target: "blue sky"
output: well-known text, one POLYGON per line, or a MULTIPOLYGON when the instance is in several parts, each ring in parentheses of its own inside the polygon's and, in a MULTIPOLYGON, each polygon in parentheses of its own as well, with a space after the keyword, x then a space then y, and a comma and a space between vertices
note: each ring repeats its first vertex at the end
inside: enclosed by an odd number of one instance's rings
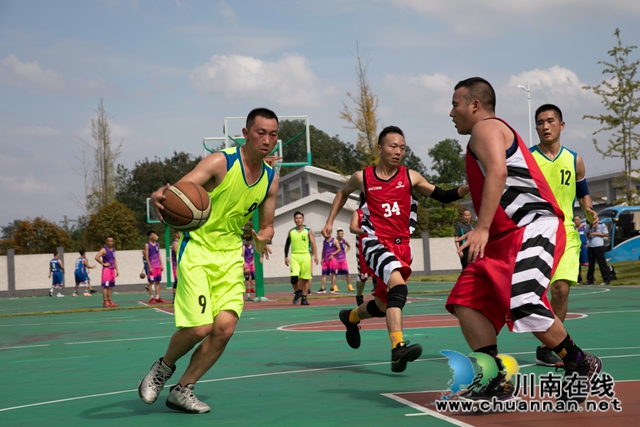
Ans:
MULTIPOLYGON (((1 189, 0 226, 20 218, 41 216, 58 222, 65 214, 74 219, 82 212, 69 197, 84 192, 77 157, 83 140, 91 141, 90 124, 101 97, 112 124, 114 141, 124 140, 119 163, 131 168, 138 159, 169 156, 174 150, 202 154, 201 141, 204 136, 221 136, 224 116, 245 116, 253 107, 266 106, 280 115, 309 115, 312 125, 352 143, 356 135, 337 117, 348 92, 356 90, 355 57, 356 42, 368 53, 370 82, 379 99, 379 117, 382 125, 396 124, 405 130, 409 146, 430 166, 427 150, 443 138, 457 138, 464 145, 467 138, 457 135, 448 115, 453 86, 458 80, 478 75, 492 82, 498 94, 497 114, 506 119, 528 140, 527 94, 516 86, 531 83, 532 110, 544 102, 556 103, 564 111, 566 126, 561 142, 583 155, 589 176, 621 169, 620 160, 603 160, 591 144, 591 133, 599 127, 595 122, 582 120, 583 115, 604 112, 599 99, 580 87, 600 83, 602 66, 597 64, 615 44, 614 29, 619 27, 625 45, 640 44, 640 2, 585 0, 451 0, 322 0, 220 1, 160 0, 0 1, 0 183, 1 189)), ((637 49, 631 59, 640 58, 637 49)))

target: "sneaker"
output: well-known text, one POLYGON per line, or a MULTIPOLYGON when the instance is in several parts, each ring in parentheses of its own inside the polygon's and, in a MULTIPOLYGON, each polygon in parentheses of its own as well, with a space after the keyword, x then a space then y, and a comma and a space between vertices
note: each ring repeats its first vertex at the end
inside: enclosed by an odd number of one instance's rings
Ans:
POLYGON ((61 293, 58 293, 56 296, 60 298, 60 297, 64 297, 65 296, 61 293))
POLYGON ((92 289, 88 292, 90 292, 92 294, 96 293, 96 291, 92 289))
POLYGON ((88 292, 86 292, 82 295, 85 297, 91 297, 91 294, 88 292))
POLYGON ((103 307, 109 308, 112 306, 110 305, 108 300, 103 300, 103 307))
POLYGON ((582 351, 582 358, 580 362, 574 362, 564 361, 565 378, 563 382, 563 393, 562 400, 573 400, 580 404, 585 400, 589 393, 592 378, 600 374, 602 370, 602 360, 590 353, 582 351), (586 390, 584 396, 569 396, 565 395, 565 384, 568 382, 566 377, 580 376, 586 378, 586 390))
POLYGON ((293 304, 298 304, 303 295, 302 296, 302 291, 298 290, 299 291, 295 291, 293 299, 293 304))
POLYGON ((498 371, 498 373, 495 377, 490 379, 484 386, 480 386, 481 375, 475 378, 474 380, 467 390, 459 395, 460 400, 476 402, 481 401, 492 401, 493 398, 500 401, 508 400, 514 398, 515 386, 511 381, 506 380, 506 373, 503 371, 498 371))
POLYGON ((306 296, 302 296, 301 301, 301 305, 310 305, 308 301, 306 296))
POLYGON ((152 298, 150 298, 149 303, 150 304, 155 304, 157 303, 156 299, 152 298))
POLYGON ((170 378, 175 370, 175 367, 172 369, 165 364, 161 358, 152 365, 150 370, 148 373, 139 384, 138 389, 139 396, 143 402, 150 404, 154 403, 157 399, 165 384, 170 378))
POLYGON ((170 388, 170 392, 165 405, 171 409, 192 413, 205 413, 210 411, 210 407, 206 404, 198 400, 193 392, 194 386, 193 384, 189 384, 184 387, 178 384, 170 388))
POLYGON ((316 292, 318 294, 325 294, 326 292, 326 290, 325 289, 321 289, 316 292))
POLYGON ((585 284, 588 285, 594 285, 594 282, 593 281, 589 281, 585 284))
POLYGON ((353 292, 354 290, 353 286, 350 284, 348 286, 348 291, 353 292))
POLYGON ((358 295, 354 298, 356 298, 356 301, 358 306, 362 305, 364 301, 364 297, 362 295, 358 295))
POLYGON ((155 299, 156 303, 165 303, 167 302, 163 299, 159 297, 158 297, 156 298, 155 299))
POLYGON ((546 347, 539 346, 536 350, 535 363, 540 366, 557 367, 563 367, 564 365, 563 360, 556 356, 550 348, 545 346, 546 347))
POLYGON ((416 360, 422 353, 422 347, 418 344, 409 346, 409 341, 405 341, 400 343, 394 348, 392 349, 392 353, 391 368, 393 372, 403 372, 406 368, 407 362, 411 362, 416 360))
POLYGON ((53 296, 53 292, 51 290, 48 292, 48 296, 51 297, 53 296))
POLYGON ((339 314, 340 320, 346 328, 346 340, 349 346, 355 349, 359 348, 361 343, 360 330, 359 322, 354 324, 349 321, 349 315, 351 310, 341 310, 339 314))
POLYGON ((118 304, 115 303, 111 300, 108 301, 111 307, 118 307, 118 304))
POLYGON ((78 296, 77 292, 74 291, 72 295, 72 297, 77 297, 78 296))

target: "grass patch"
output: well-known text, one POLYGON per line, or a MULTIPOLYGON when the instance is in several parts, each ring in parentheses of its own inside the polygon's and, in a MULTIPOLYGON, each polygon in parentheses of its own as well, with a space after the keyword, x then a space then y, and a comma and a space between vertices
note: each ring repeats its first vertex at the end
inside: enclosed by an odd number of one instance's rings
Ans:
POLYGON ((431 282, 444 282, 455 283, 459 277, 459 273, 453 273, 451 274, 444 274, 434 275, 422 276, 412 277, 410 281, 431 282))
MULTIPOLYGON (((609 264, 615 268, 617 279, 611 281, 611 286, 632 285, 640 285, 640 261, 626 261, 609 264)), ((599 267, 596 265, 594 274, 596 279, 596 283, 603 283, 600 274, 599 267)), ((583 279, 586 279, 587 268, 582 266, 582 271, 583 279)))

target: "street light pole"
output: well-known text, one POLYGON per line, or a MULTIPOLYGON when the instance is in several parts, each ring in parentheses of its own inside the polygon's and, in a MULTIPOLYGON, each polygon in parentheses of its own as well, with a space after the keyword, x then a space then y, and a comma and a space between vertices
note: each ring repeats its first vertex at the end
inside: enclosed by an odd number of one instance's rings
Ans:
POLYGON ((527 88, 522 85, 518 85, 518 89, 519 88, 525 91, 527 95, 528 105, 529 130, 529 146, 530 148, 533 144, 532 139, 532 126, 531 105, 530 88, 530 84, 531 83, 527 82, 527 88))

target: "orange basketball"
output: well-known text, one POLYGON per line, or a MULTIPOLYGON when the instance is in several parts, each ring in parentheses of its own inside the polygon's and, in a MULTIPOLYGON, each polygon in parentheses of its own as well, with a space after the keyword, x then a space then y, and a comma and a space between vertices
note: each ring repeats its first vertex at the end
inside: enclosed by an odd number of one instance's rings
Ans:
POLYGON ((211 201, 207 192, 202 186, 191 182, 181 182, 169 187, 165 194, 165 199, 162 203, 164 207, 162 214, 165 223, 175 230, 184 231, 192 231, 200 227, 208 220, 211 210, 211 201))

